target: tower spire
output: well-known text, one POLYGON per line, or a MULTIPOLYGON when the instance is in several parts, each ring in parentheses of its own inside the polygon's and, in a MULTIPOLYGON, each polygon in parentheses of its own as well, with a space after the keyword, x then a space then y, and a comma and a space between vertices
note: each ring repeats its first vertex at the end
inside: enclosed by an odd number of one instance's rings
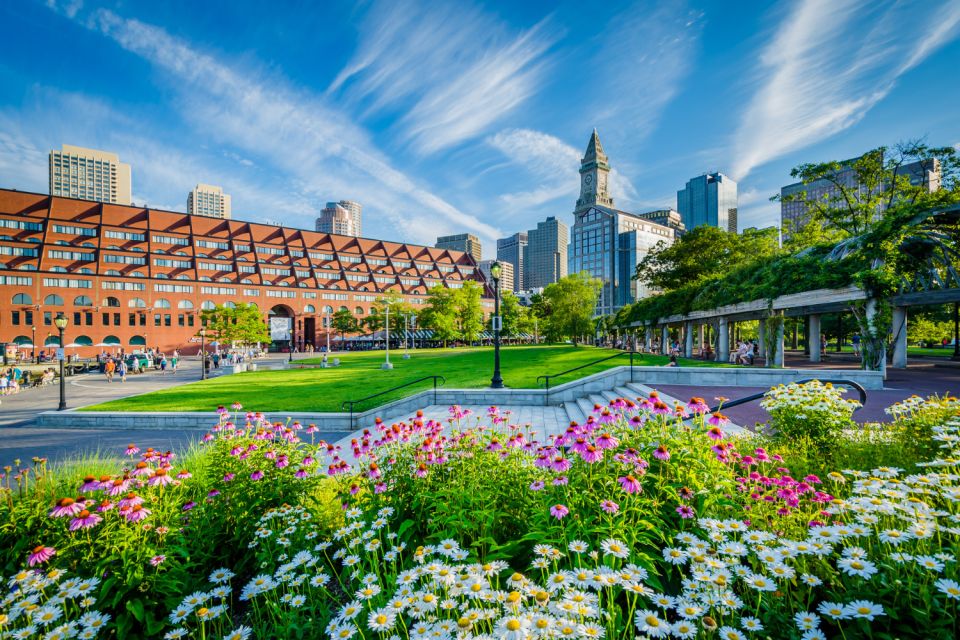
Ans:
POLYGON ((608 176, 610 169, 607 157, 603 150, 596 127, 594 128, 586 149, 585 154, 581 161, 581 190, 580 197, 577 202, 577 211, 581 211, 595 205, 613 207, 613 200, 608 191, 608 176))

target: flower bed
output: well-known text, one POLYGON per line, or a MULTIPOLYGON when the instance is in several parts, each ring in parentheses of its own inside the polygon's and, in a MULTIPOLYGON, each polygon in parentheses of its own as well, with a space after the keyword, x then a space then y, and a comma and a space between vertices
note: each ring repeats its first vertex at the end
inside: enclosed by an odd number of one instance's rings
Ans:
MULTIPOLYGON (((960 419, 955 399, 911 400, 891 408, 894 423, 874 428, 927 437, 916 453, 935 451, 927 460, 904 458, 900 468, 829 470, 829 455, 791 462, 790 440, 727 436, 723 415, 709 414, 702 398, 671 408, 654 396, 599 405, 587 421, 550 438, 495 408, 480 416, 453 406, 445 423, 416 418, 363 432, 346 451, 313 439, 310 425, 268 423, 257 414, 222 409, 202 447, 178 459, 170 453, 127 449, 131 460, 120 469, 75 480, 37 462, 29 471, 6 475, 0 550, 11 590, 0 604, 0 635, 14 637, 335 638, 485 639, 682 637, 696 638, 956 637, 958 599, 960 419)), ((808 398, 824 390, 812 384, 794 392, 808 398)), ((768 402, 783 401, 783 389, 772 392, 768 402)), ((841 431, 833 447, 845 446, 841 431)))

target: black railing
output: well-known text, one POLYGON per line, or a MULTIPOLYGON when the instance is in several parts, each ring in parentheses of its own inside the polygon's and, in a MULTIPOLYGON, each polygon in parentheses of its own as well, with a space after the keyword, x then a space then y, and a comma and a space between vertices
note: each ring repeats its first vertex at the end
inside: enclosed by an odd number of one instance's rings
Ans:
MULTIPOLYGON (((802 380, 796 381, 797 384, 801 384, 816 381, 838 385, 849 386, 858 392, 861 406, 856 409, 857 411, 865 405, 867 398, 867 393, 864 387, 855 381, 840 379, 833 380, 829 379, 810 378, 802 380)), ((744 404, 763 398, 767 392, 761 392, 733 400, 722 403, 722 408, 727 408, 744 404)), ((709 408, 709 412, 713 413, 720 410, 720 405, 709 408)))
POLYGON ((361 399, 345 401, 341 404, 341 410, 345 410, 349 405, 350 421, 351 430, 354 426, 354 410, 356 405, 378 397, 413 385, 428 380, 432 380, 433 384, 433 404, 437 404, 437 388, 444 385, 446 381, 443 376, 435 375, 423 377, 371 395, 361 399))
POLYGON ((538 386, 545 382, 545 389, 549 395, 551 380, 579 370, 623 356, 629 356, 630 376, 630 382, 634 381, 633 377, 634 355, 638 352, 632 351, 623 351, 601 359, 575 367, 565 371, 554 374, 544 375, 538 376, 537 381, 538 386))

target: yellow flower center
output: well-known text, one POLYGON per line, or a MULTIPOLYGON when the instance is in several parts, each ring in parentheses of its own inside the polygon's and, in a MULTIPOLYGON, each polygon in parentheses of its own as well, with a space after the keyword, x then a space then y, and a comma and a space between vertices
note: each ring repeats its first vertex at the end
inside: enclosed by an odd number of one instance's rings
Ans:
POLYGON ((509 631, 516 631, 521 628, 521 624, 517 619, 512 619, 507 622, 506 627, 509 631))
POLYGON ((645 622, 648 626, 656 628, 660 626, 660 621, 656 617, 652 615, 645 616, 645 622))

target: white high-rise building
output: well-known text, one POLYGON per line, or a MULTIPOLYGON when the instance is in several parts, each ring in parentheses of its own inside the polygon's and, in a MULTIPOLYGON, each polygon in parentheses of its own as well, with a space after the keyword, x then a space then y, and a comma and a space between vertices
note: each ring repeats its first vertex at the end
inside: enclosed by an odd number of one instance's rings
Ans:
POLYGON ((361 218, 362 206, 358 201, 342 200, 338 202, 328 202, 321 212, 321 216, 316 219, 315 227, 318 232, 357 237, 361 237, 361 218))
MULTIPOLYGON (((499 281, 499 288, 501 293, 513 291, 515 286, 515 272, 514 265, 509 262, 500 262, 501 269, 501 273, 499 281)), ((493 288, 493 279, 491 269, 496 260, 482 260, 478 263, 478 267, 488 284, 493 288)))
POLYGON ((231 196, 223 193, 222 187, 213 185, 199 184, 188 194, 187 203, 187 214, 226 219, 231 219, 231 196))
POLYGON ((59 196, 126 205, 131 205, 131 168, 129 164, 120 163, 118 154, 64 144, 61 150, 51 150, 49 154, 49 194, 55 196, 59 196))

